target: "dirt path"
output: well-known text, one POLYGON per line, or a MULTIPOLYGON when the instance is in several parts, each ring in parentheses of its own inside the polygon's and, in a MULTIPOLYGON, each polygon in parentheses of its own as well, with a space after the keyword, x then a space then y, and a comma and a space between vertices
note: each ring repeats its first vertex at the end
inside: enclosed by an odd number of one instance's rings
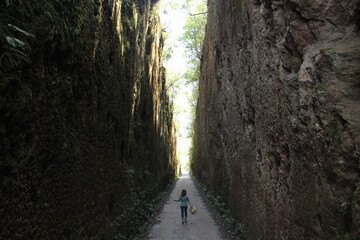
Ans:
POLYGON ((221 240, 219 229, 215 223, 194 185, 192 180, 188 174, 183 174, 180 178, 166 203, 162 212, 156 220, 158 223, 152 227, 151 231, 148 238, 152 240, 221 240), (197 208, 198 212, 196 215, 191 215, 188 209, 188 222, 182 225, 181 219, 179 203, 173 201, 174 199, 178 199, 182 189, 186 189, 192 205, 197 208))

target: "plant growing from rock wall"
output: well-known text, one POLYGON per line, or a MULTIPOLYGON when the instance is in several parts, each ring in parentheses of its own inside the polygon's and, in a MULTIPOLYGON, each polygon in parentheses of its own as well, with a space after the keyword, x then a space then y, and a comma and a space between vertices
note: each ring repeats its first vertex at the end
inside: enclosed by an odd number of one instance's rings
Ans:
MULTIPOLYGON (((132 168, 126 168, 126 175, 129 180, 131 186, 129 194, 130 198, 129 200, 134 204, 130 207, 125 209, 121 215, 117 217, 114 223, 118 228, 118 231, 114 237, 117 240, 134 239, 137 235, 145 230, 147 226, 144 224, 155 215, 157 210, 159 210, 161 204, 159 204, 166 194, 166 193, 170 192, 170 188, 173 184, 171 181, 164 190, 158 193, 151 199, 146 199, 147 193, 143 191, 136 193, 139 189, 134 185, 139 185, 135 183, 136 179, 136 171, 132 168), (126 223, 126 228, 124 228, 124 223, 126 223)), ((151 174, 145 169, 144 174, 146 175, 151 174)))
POLYGON ((5 51, 1 54, 0 59, 0 67, 4 69, 4 63, 6 59, 7 59, 11 67, 13 68, 18 65, 21 61, 24 61, 29 62, 27 54, 22 51, 17 49, 18 48, 25 49, 26 44, 22 41, 16 38, 10 37, 9 36, 5 37, 7 45, 3 46, 5 51))
POLYGON ((232 232, 242 240, 248 240, 249 238, 248 234, 246 232, 244 225, 240 222, 236 220, 231 216, 230 211, 226 204, 221 196, 217 196, 212 192, 203 184, 199 181, 192 175, 192 179, 193 179, 196 186, 201 189, 201 191, 205 194, 207 198, 216 209, 221 217, 224 223, 225 228, 228 230, 232 232))
MULTIPOLYGON (((2 94, 0 98, 0 130, 1 168, 5 169, 6 182, 2 182, 0 212, 2 212, 0 239, 8 239, 23 235, 30 239, 48 239, 55 236, 77 239, 91 238, 111 239, 118 227, 125 231, 118 234, 120 239, 130 239, 127 234, 137 231, 136 223, 142 225, 144 219, 149 218, 154 206, 152 200, 166 185, 172 177, 169 168, 175 165, 171 154, 174 148, 170 146, 174 134, 169 130, 171 126, 171 112, 168 108, 163 112, 161 125, 151 126, 152 114, 147 115, 145 120, 140 114, 137 122, 146 127, 135 126, 141 136, 134 140, 129 135, 132 102, 131 83, 135 78, 129 69, 136 65, 144 79, 150 79, 147 67, 156 65, 151 73, 160 77, 161 59, 151 59, 143 47, 135 46, 135 29, 125 20, 137 13, 141 20, 141 14, 149 16, 148 1, 142 1, 146 6, 134 6, 135 0, 128 5, 117 6, 121 1, 88 0, 84 1, 24 1, 6 1, 8 8, 0 0, 0 54, 1 58, 0 87, 2 94), (145 55, 135 58, 132 51, 135 47, 145 55), (142 134, 145 128, 154 130, 149 135, 142 134), (153 162, 146 151, 155 152, 153 162), (121 19, 113 18, 116 7, 121 19), (122 31, 118 35, 117 23, 122 31), (117 216, 121 220, 115 223, 117 216), (133 149, 129 150, 130 141, 133 149)), ((152 104, 143 99, 151 99, 162 104, 166 94, 157 86, 153 95, 143 92, 139 93, 139 102, 144 102, 144 112, 153 112, 152 104)), ((149 45, 162 42, 154 35, 149 41, 149 45)), ((159 53, 162 45, 158 44, 152 51, 159 53)), ((149 84, 144 81, 143 89, 150 89, 149 84)), ((148 30, 160 31, 155 25, 148 30)), ((153 77, 154 81, 161 82, 160 78, 153 77)))
MULTIPOLYGON (((22 28, 8 22, 18 22, 17 19, 12 16, 9 16, 5 13, 1 11, 0 13, 1 17, 0 24, 0 42, 2 43, 2 47, 0 50, 0 67, 3 68, 7 65, 12 68, 16 67, 22 62, 29 62, 29 56, 30 48, 28 43, 26 39, 35 38, 35 36, 22 28)), ((10 6, 12 2, 7 0, 6 6, 10 6)))

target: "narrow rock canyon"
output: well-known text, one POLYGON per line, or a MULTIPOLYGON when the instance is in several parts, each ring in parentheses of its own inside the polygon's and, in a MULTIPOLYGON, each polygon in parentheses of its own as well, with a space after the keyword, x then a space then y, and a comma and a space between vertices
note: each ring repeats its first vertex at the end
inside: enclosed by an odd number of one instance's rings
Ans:
POLYGON ((203 51, 200 85, 200 95, 197 107, 194 147, 195 151, 192 167, 195 176, 217 194, 225 198, 233 214, 245 227, 252 239, 360 239, 360 183, 359 179, 360 139, 360 81, 359 1, 329 0, 304 1, 292 0, 248 0, 230 1, 208 0, 208 20, 203 51))
MULTIPOLYGON (((173 106, 166 88, 166 74, 162 56, 164 40, 157 10, 158 0, 1 0, 0 8, 0 239, 132 239, 150 218, 158 197, 177 176, 179 168, 176 156, 176 132, 173 116, 173 106)), ((357 240, 360 236, 360 0, 208 0, 207 25, 203 48, 191 167, 193 176, 217 196, 222 196, 236 221, 242 224, 250 239, 289 239, 306 240, 334 239, 357 240)))

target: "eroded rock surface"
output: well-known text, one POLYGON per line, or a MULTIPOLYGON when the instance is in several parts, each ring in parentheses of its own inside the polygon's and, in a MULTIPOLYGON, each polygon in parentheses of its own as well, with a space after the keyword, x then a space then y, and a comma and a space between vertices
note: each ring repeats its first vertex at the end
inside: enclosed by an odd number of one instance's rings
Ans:
POLYGON ((195 156, 192 168, 196 176, 218 194, 226 197, 233 214, 240 221, 244 223, 247 231, 253 238, 274 239, 358 239, 360 235, 359 216, 360 102, 360 81, 359 0, 345 1, 322 0, 310 1, 282 0, 216 1, 209 1, 208 21, 203 53, 199 98, 195 131, 195 156))
POLYGON ((45 0, 0 1, 0 157, 0 239, 115 239, 130 239, 146 218, 154 198, 174 178, 176 169, 175 154, 175 130, 172 118, 172 111, 165 87, 165 79, 161 56, 163 43, 159 21, 152 10, 156 1, 114 0, 49 1, 45 0))

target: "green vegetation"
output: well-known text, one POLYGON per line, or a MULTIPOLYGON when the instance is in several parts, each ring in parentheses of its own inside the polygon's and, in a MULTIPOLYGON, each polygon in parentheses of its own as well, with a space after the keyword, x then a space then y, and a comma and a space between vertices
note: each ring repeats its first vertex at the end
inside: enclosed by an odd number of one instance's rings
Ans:
MULTIPOLYGON (((165 13, 167 8, 175 9, 187 13, 186 22, 183 28, 184 31, 182 36, 178 39, 185 48, 185 57, 188 59, 187 64, 187 70, 183 76, 176 76, 176 79, 181 78, 185 78, 187 84, 193 84, 196 93, 200 75, 200 65, 202 52, 202 48, 205 32, 205 28, 207 15, 207 11, 206 0, 187 0, 184 2, 181 1, 168 3, 165 7, 165 13)), ((165 46, 164 53, 164 59, 167 60, 172 57, 173 47, 169 44, 165 46)), ((166 41, 168 34, 165 30, 163 34, 166 41)), ((190 95, 191 99, 195 99, 196 98, 190 95)), ((197 93, 194 94, 197 96, 197 93)))
MULTIPOLYGON (((138 178, 136 171, 132 168, 127 168, 125 172, 126 172, 126 177, 128 181, 130 192, 129 190, 130 201, 134 203, 131 207, 125 209, 123 213, 119 216, 118 216, 114 222, 119 229, 118 233, 113 239, 119 240, 132 239, 138 234, 144 231, 146 226, 144 223, 148 222, 149 219, 153 218, 156 213, 156 210, 160 207, 160 203, 164 198, 167 193, 171 192, 171 187, 173 186, 173 182, 170 182, 164 190, 155 195, 155 197, 149 200, 146 196, 146 192, 141 190, 137 182, 138 178), (124 222, 127 222, 126 229, 124 229, 124 222)), ((148 176, 152 174, 147 170, 145 170, 143 175, 148 176)))
POLYGON ((191 154, 191 140, 193 133, 193 125, 198 95, 198 89, 200 74, 200 65, 207 13, 206 0, 197 0, 175 1, 165 0, 161 2, 161 19, 163 26, 163 37, 165 44, 163 54, 163 58, 166 63, 166 77, 167 81, 166 88, 171 97, 171 101, 174 102, 174 108, 175 120, 177 131, 178 158, 184 168, 188 167, 189 151, 191 154), (173 17, 181 18, 179 21, 173 17), (182 26, 183 31, 179 30, 182 26))
MULTIPOLYGON (((2 45, 0 52, 0 67, 3 68, 7 66, 13 68, 19 65, 23 62, 29 62, 29 56, 30 48, 27 42, 30 39, 35 37, 34 35, 25 30, 21 27, 17 26, 19 24, 24 25, 18 20, 14 16, 10 16, 5 9, 1 9, 0 16, 1 14, 0 27, 0 41, 2 45), (11 24, 15 22, 17 25, 11 24)), ((5 6, 10 6, 13 1, 7 1, 5 6)))
POLYGON ((202 0, 188 0, 182 7, 188 14, 184 28, 184 33, 180 40, 186 48, 186 52, 185 54, 188 59, 188 67, 185 73, 184 77, 187 83, 192 85, 193 92, 187 96, 190 104, 190 110, 191 124, 188 128, 188 138, 190 138, 192 142, 189 151, 189 155, 190 161, 189 165, 191 165, 194 159, 194 139, 193 137, 194 133, 196 113, 196 107, 199 94, 200 66, 201 61, 202 49, 205 33, 206 20, 207 16, 207 10, 206 1, 202 0))
POLYGON ((231 216, 229 208, 226 205, 222 197, 220 196, 216 196, 214 193, 207 189, 207 187, 192 176, 193 179, 195 184, 204 192, 208 199, 213 205, 216 208, 225 224, 225 228, 230 231, 241 237, 242 240, 248 240, 249 238, 242 223, 237 221, 231 216))
MULTIPOLYGON (((190 105, 190 109, 191 125, 187 127, 188 134, 187 138, 193 139, 195 118, 196 116, 196 107, 199 94, 200 66, 202 53, 202 49, 205 33, 205 29, 207 18, 207 6, 205 0, 188 0, 183 4, 181 5, 181 9, 187 13, 186 23, 184 27, 184 32, 180 39, 179 39, 186 49, 185 54, 188 60, 187 63, 187 69, 184 75, 187 84, 192 86, 192 92, 187 95, 190 105)), ((192 143, 189 150, 190 160, 190 166, 193 159, 194 147, 192 143)))
POLYGON ((181 7, 188 12, 188 16, 186 19, 186 23, 184 27, 184 32, 183 36, 179 40, 182 42, 186 49, 185 56, 189 59, 187 63, 189 67, 184 76, 188 83, 192 83, 196 85, 196 89, 199 80, 200 74, 200 66, 202 51, 202 47, 205 34, 205 29, 207 13, 207 8, 205 0, 189 0, 181 7))
MULTIPOLYGON (((9 208, 13 210, 3 212, 1 223, 5 230, 0 233, 0 239, 9 239, 12 235, 25 236, 30 239, 46 239, 51 236, 79 239, 92 238, 111 239, 115 234, 129 239, 139 230, 137 224, 142 225, 153 212, 159 194, 174 177, 176 166, 173 148, 172 114, 167 95, 162 90, 160 95, 154 95, 147 81, 151 57, 145 47, 157 40, 157 24, 151 16, 147 2, 135 6, 136 1, 132 0, 122 4, 118 14, 122 16, 118 30, 113 21, 115 1, 106 3, 102 0, 75 1, 16 1, 0 2, 0 90, 3 94, 0 98, 0 140, 1 164, 5 177, 1 191, 4 203, 1 210, 9 208), (153 95, 161 104, 157 114, 162 117, 157 126, 153 126, 153 95), (133 95, 131 82, 137 82, 142 90, 133 95), (134 101, 142 111, 130 112, 134 101), (147 30, 142 29, 146 22, 156 23, 147 30), (136 74, 131 74, 134 65, 138 66, 136 74), (141 45, 134 42, 141 35, 141 45), (144 54, 134 54, 135 50, 144 54), (12 203, 18 207, 11 208, 12 203)), ((162 70, 160 65, 156 70, 156 76, 161 76, 162 70)))

